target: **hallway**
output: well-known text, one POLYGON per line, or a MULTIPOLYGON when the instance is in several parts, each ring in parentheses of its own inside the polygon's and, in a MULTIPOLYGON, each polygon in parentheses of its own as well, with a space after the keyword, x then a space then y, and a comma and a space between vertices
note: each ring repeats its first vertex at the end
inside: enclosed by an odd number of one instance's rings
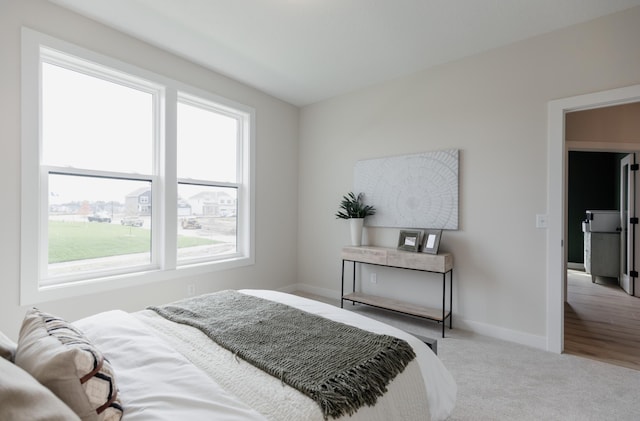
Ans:
POLYGON ((621 288, 614 284, 608 284, 599 280, 595 284, 591 282, 591 276, 581 271, 569 270, 567 278, 568 285, 567 300, 565 304, 565 315, 564 352, 609 363, 640 370, 640 298, 627 295, 621 288))

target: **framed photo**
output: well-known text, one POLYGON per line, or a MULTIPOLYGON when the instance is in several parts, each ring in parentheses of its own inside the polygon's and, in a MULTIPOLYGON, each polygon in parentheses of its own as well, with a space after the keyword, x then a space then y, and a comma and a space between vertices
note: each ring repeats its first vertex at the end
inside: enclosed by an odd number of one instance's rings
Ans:
POLYGON ((398 249, 409 251, 417 252, 419 250, 422 232, 422 231, 405 230, 401 230, 400 233, 398 243, 398 249))
POLYGON ((428 229, 430 230, 425 230, 424 234, 424 238, 422 246, 422 252, 432 254, 437 254, 441 237, 442 230, 428 229))

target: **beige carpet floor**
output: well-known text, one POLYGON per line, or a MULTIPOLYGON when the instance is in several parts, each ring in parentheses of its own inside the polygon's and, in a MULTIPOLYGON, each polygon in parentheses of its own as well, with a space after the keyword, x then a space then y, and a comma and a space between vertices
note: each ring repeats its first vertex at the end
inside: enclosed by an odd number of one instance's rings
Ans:
MULTIPOLYGON (((450 420, 581 420, 609 420, 624 421, 640 420, 640 371, 612 365, 567 354, 560 355, 455 329, 446 331, 447 338, 440 338, 441 328, 435 323, 412 318, 365 306, 345 304, 346 308, 382 321, 407 331, 438 339, 438 355, 457 381, 458 393, 456 407, 450 420)), ((339 302, 314 296, 310 297, 339 306, 339 302)))

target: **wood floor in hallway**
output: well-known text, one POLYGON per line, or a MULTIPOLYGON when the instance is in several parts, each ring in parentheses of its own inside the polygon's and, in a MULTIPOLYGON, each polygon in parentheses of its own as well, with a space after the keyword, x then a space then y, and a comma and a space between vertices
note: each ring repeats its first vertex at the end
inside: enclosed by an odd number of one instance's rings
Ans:
POLYGON ((592 283, 590 275, 580 271, 568 270, 568 286, 567 301, 565 305, 565 345, 564 352, 634 369, 640 370, 640 298, 627 295, 617 284, 608 283, 604 280, 599 279, 597 283, 592 283))

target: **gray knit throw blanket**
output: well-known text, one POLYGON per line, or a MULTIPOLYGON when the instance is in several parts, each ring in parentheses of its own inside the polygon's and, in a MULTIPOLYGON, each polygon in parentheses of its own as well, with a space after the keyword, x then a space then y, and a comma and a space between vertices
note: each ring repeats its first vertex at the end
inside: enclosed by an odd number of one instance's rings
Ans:
POLYGON ((386 335, 373 334, 367 331, 340 323, 279 303, 229 290, 187 299, 163 306, 149 308, 169 320, 198 328, 218 344, 250 363, 298 390, 318 403, 325 418, 353 414, 363 405, 374 405, 378 397, 386 392, 388 383, 416 356, 413 349, 403 340, 386 335))

